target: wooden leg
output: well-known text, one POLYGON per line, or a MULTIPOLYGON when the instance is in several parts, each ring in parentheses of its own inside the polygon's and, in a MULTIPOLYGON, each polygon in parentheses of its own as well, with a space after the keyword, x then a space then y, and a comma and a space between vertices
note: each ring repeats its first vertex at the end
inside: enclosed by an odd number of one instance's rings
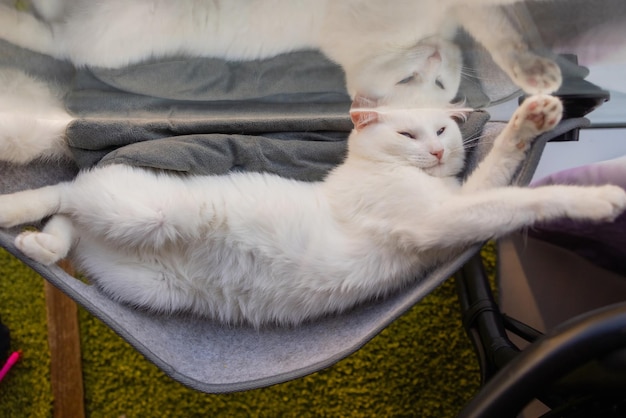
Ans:
MULTIPOLYGON (((51 384, 54 400, 54 418, 66 417, 84 418, 85 416, 79 329, 76 304, 70 298, 46 281, 45 286, 48 326, 48 337, 51 354, 51 384)), ((69 263, 59 263, 70 275, 74 273, 69 263)))

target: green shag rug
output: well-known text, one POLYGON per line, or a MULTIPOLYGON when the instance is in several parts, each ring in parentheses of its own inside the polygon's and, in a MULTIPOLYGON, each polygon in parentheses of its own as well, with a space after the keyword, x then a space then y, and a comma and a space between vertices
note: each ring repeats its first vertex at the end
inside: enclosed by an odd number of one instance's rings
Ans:
MULTIPOLYGON (((189 389, 172 380, 145 359, 102 323, 80 308, 81 337, 86 411, 88 417, 126 418, 139 417, 454 417, 479 388, 478 366, 471 345, 462 328, 453 281, 449 280, 356 353, 331 367, 304 378, 267 388, 225 395, 209 395, 189 389)), ((5 251, 0 249, 0 317, 12 332, 12 350, 23 350, 23 357, 0 384, 0 417, 52 417, 52 398, 49 380, 49 364, 43 279, 5 251)), ((482 254, 493 269, 494 257, 492 247, 486 247, 482 254)))

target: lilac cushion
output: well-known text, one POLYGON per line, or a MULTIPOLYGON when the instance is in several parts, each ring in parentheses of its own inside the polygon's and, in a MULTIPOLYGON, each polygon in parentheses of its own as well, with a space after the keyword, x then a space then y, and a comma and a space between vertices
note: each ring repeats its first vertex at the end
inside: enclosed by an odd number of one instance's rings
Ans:
MULTIPOLYGON (((622 213, 614 222, 599 223, 569 220, 565 220, 539 225, 529 231, 529 235, 560 246, 573 251, 599 266, 617 273, 626 276, 626 213, 622 213)), ((542 185, 559 184, 593 185, 614 184, 626 189, 626 155, 619 158, 591 164, 558 172, 532 183, 533 187, 542 185)))

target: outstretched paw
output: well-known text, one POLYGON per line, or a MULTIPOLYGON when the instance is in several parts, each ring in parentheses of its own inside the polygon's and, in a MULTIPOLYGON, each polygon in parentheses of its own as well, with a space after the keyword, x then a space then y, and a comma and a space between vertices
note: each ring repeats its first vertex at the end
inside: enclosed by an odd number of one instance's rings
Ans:
POLYGON ((66 256, 69 250, 64 241, 53 235, 41 232, 33 231, 26 231, 15 237, 15 244, 17 248, 30 258, 45 265, 50 265, 55 263, 66 256))
POLYGON ((533 139, 539 135, 552 129, 558 124, 561 119, 563 111, 563 107, 561 101, 556 97, 548 95, 535 95, 527 98, 515 112, 511 119, 511 125, 516 132, 517 130, 518 148, 524 148, 533 139))
POLYGON ((513 80, 521 89, 530 94, 546 94, 554 92, 561 86, 562 78, 560 67, 551 59, 539 56, 529 51, 515 51, 509 73, 513 80))
POLYGON ((626 210, 626 192, 621 187, 610 185, 585 188, 585 194, 584 198, 579 199, 569 208, 570 212, 568 215, 574 218, 578 218, 587 219, 599 222, 611 222, 626 210))

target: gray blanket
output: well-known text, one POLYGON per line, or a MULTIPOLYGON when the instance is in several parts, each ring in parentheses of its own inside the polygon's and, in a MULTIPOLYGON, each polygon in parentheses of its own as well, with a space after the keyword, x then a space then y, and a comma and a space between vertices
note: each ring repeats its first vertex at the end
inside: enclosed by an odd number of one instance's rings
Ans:
POLYGON ((66 98, 67 109, 78 118, 68 127, 67 136, 75 160, 80 167, 87 167, 97 163, 124 163, 155 168, 202 174, 220 174, 233 170, 264 171, 306 180, 317 180, 331 167, 339 163, 344 155, 346 134, 352 127, 347 113, 351 102, 344 88, 344 77, 340 68, 316 52, 302 51, 265 60, 234 63, 209 58, 173 59, 144 63, 119 70, 94 69, 78 71, 66 98))

